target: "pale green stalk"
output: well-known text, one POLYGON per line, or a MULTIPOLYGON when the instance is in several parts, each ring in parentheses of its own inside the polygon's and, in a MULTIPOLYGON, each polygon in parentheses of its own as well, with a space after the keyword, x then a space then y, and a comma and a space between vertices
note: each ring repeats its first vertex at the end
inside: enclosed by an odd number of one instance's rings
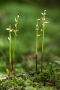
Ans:
MULTIPOLYGON (((41 73, 43 71, 43 67, 44 57, 44 37, 45 25, 44 20, 42 20, 42 56, 41 67, 41 73)), ((44 18, 44 17, 43 16, 43 18, 44 18)))
POLYGON ((14 63, 14 57, 16 45, 16 36, 14 36, 14 42, 13 53, 12 65, 12 72, 14 69, 14 65, 13 67, 14 63))
POLYGON ((38 21, 37 19, 36 31, 36 56, 38 53, 38 21))
POLYGON ((38 36, 40 36, 38 33, 39 28, 38 24, 38 20, 39 20, 41 19, 37 19, 36 30, 36 74, 38 70, 37 69, 37 61, 38 49, 38 36))
POLYGON ((14 37, 14 43, 13 47, 14 45, 13 49, 13 53, 12 64, 12 74, 14 70, 14 56, 15 52, 16 42, 16 37, 14 37))
POLYGON ((41 73, 43 70, 44 65, 43 67, 44 58, 44 35, 45 27, 45 23, 49 23, 45 21, 45 17, 46 13, 45 14, 46 10, 43 11, 45 12, 40 14, 42 14, 42 53, 41 66, 41 73))
POLYGON ((7 28, 5 29, 9 31, 8 43, 9 45, 9 77, 11 74, 11 34, 12 30, 10 25, 9 28, 7 28))
POLYGON ((11 32, 9 30, 9 39, 10 37, 9 46, 9 60, 11 63, 11 32))
POLYGON ((9 39, 10 37, 9 46, 9 58, 10 70, 10 74, 11 72, 11 32, 9 30, 9 39))
POLYGON ((13 52, 13 56, 12 67, 12 71, 13 69, 14 57, 16 46, 16 39, 18 28, 17 29, 18 24, 18 20, 19 16, 18 14, 17 17, 15 19, 15 24, 14 35, 14 45, 13 52))

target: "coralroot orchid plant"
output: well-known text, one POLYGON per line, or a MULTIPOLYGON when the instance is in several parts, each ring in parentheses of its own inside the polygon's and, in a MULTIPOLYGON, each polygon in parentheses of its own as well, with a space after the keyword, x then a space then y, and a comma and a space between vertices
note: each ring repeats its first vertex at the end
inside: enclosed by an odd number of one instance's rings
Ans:
POLYGON ((17 15, 17 17, 15 19, 15 28, 13 29, 11 29, 11 25, 9 26, 10 27, 5 29, 9 31, 8 43, 9 45, 9 71, 8 70, 7 68, 7 72, 9 72, 8 74, 10 77, 11 75, 13 70, 13 66, 14 62, 13 64, 15 51, 16 45, 16 39, 18 28, 17 30, 18 25, 18 21, 19 15, 17 15), (12 57, 11 53, 12 53, 11 49, 12 45, 11 47, 11 39, 12 41, 11 37, 11 33, 14 32, 14 42, 13 55, 13 60, 12 57))
POLYGON ((38 70, 37 67, 37 62, 38 50, 38 38, 40 35, 38 31, 39 31, 39 28, 38 21, 40 21, 40 19, 37 19, 36 30, 36 75, 38 70))
POLYGON ((11 34, 13 30, 12 28, 11 30, 11 24, 8 29, 7 27, 6 30, 10 31, 9 32, 8 42, 9 48, 9 77, 11 74, 11 66, 12 68, 11 64, 12 60, 11 62, 12 58, 11 60, 11 34))
POLYGON ((43 64, 44 60, 44 34, 45 28, 45 24, 49 22, 46 22, 46 17, 45 19, 46 14, 46 10, 45 9, 43 13, 40 14, 42 14, 42 18, 41 23, 42 21, 42 30, 41 28, 42 34, 42 53, 41 66, 41 73, 43 70, 43 66, 44 68, 43 64))
POLYGON ((16 47, 16 39, 18 28, 18 21, 19 15, 17 15, 17 17, 15 19, 15 24, 14 25, 15 27, 13 31, 14 33, 14 44, 13 53, 12 66, 12 71, 13 69, 14 56, 16 47))

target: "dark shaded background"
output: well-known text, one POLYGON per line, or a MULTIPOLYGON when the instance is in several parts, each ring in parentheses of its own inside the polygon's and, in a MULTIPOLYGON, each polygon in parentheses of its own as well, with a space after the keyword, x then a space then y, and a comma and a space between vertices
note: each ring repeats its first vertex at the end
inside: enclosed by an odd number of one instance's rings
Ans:
POLYGON ((1 0, 0 3, 1 4, 7 3, 8 1, 8 3, 12 2, 16 3, 14 2, 19 3, 23 3, 27 4, 25 3, 30 4, 34 3, 38 5, 40 5, 38 4, 47 6, 57 4, 55 5, 60 5, 60 1, 58 0, 1 0))

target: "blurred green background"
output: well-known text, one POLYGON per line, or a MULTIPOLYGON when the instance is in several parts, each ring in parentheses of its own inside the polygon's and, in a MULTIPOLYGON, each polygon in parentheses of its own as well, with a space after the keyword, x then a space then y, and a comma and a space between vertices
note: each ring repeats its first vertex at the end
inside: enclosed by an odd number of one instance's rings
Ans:
MULTIPOLYGON (((47 61, 52 61, 58 59, 59 59, 60 55, 60 8, 59 4, 60 6, 60 1, 58 0, 8 0, 10 1, 6 0, 2 0, 1 2, 0 0, 0 61, 1 63, 0 68, 2 64, 2 62, 5 63, 5 55, 8 61, 8 40, 7 42, 8 35, 8 31, 6 31, 6 28, 9 27, 10 23, 11 24, 13 29, 14 27, 15 20, 14 22, 14 20, 18 13, 19 14, 20 14, 18 29, 19 29, 18 33, 16 46, 15 58, 15 62, 21 62, 23 60, 27 59, 31 58, 29 57, 34 58, 35 52, 35 36, 36 32, 35 34, 36 24, 36 19, 41 18, 41 12, 44 12, 42 11, 47 10, 46 15, 46 21, 50 22, 48 23, 50 24, 46 24, 45 34, 44 51, 44 60, 47 61)), ((42 34, 39 38, 39 44, 38 48, 39 54, 39 60, 41 60, 41 48, 42 34)), ((12 48, 14 47, 13 40, 13 34, 12 37, 12 48)))

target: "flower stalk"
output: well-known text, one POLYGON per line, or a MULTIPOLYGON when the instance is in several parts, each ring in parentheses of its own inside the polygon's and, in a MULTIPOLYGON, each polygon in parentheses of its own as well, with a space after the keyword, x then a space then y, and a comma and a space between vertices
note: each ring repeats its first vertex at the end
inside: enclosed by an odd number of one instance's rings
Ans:
POLYGON ((38 23, 38 21, 41 19, 37 19, 36 30, 36 75, 38 71, 37 64, 38 56, 37 58, 38 54, 38 36, 40 36, 38 33, 39 28, 38 23))
POLYGON ((41 66, 41 73, 43 70, 44 65, 43 67, 44 58, 44 36, 45 28, 45 24, 49 22, 47 22, 45 21, 46 11, 45 9, 44 12, 45 13, 41 13, 42 15, 42 53, 41 66))
POLYGON ((14 61, 14 57, 16 46, 16 39, 18 28, 18 21, 19 15, 17 15, 17 17, 15 19, 15 26, 14 24, 15 28, 13 31, 14 33, 14 44, 13 53, 12 66, 12 72, 14 69, 14 65, 13 67, 14 61))
POLYGON ((9 77, 11 74, 11 61, 12 63, 11 56, 11 34, 13 29, 11 29, 11 24, 8 29, 7 27, 6 30, 10 31, 9 32, 8 42, 9 48, 9 77))

